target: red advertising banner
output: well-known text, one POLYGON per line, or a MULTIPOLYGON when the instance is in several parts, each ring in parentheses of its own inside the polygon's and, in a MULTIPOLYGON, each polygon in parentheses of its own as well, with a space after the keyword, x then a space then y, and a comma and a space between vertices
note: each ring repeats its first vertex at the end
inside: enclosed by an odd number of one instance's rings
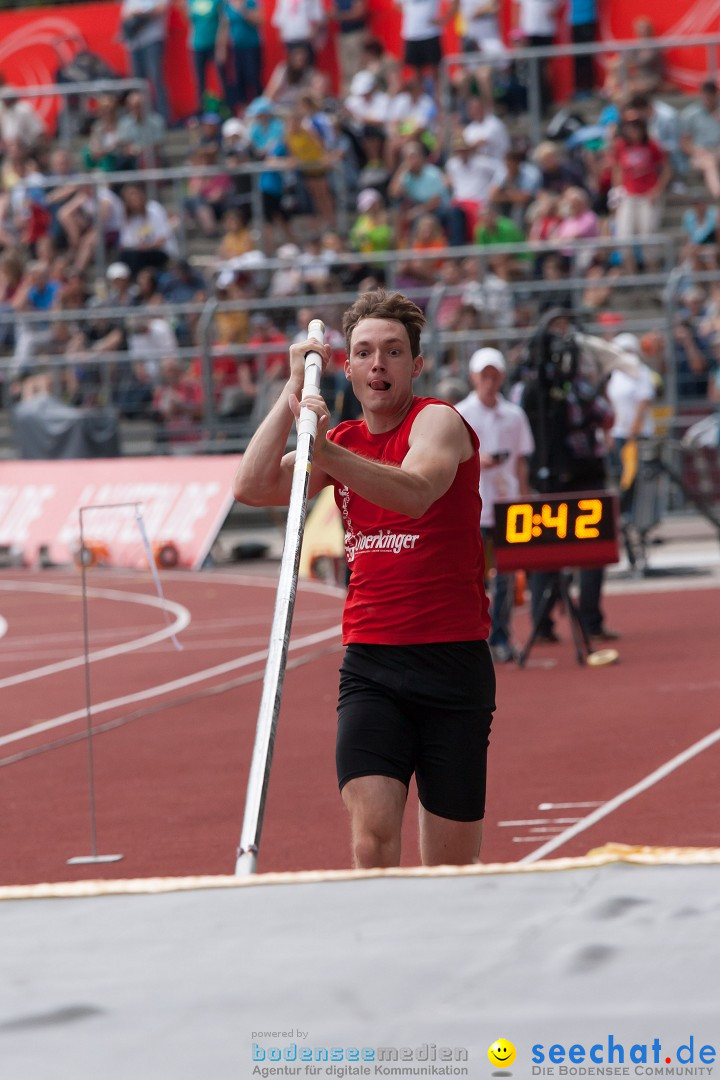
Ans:
MULTIPOLYGON (((0 69, 10 86, 44 86, 56 81, 58 69, 71 60, 78 51, 87 49, 103 58, 121 75, 129 74, 128 53, 119 36, 119 2, 70 5, 52 4, 48 6, 0 13, 0 69)), ((170 8, 165 68, 167 84, 174 120, 184 119, 198 111, 197 93, 188 47, 188 27, 184 3, 174 0, 170 8)), ((718 32, 720 25, 720 7, 715 0, 669 0, 651 8, 655 36, 677 36, 718 32)), ((607 41, 633 38, 635 19, 649 13, 646 0, 610 0, 601 6, 600 39, 607 41)), ((677 86, 696 89, 709 70, 705 48, 673 49, 666 58, 667 74, 677 86)), ((383 40, 391 53, 401 56, 400 13, 393 0, 369 0, 370 31, 383 40)), ((275 64, 285 55, 272 19, 274 0, 263 3, 263 76, 266 81, 275 64)), ((336 81, 337 65, 335 50, 336 24, 331 19, 317 44, 319 67, 336 81)), ((57 111, 57 100, 43 99, 37 106, 52 131, 57 111)), ((455 28, 449 23, 444 30, 444 46, 446 53, 458 49, 455 28)), ((501 21, 506 35, 512 28, 511 0, 501 3, 501 21)), ((561 82, 565 90, 569 89, 569 60, 555 65, 564 73, 561 82)), ((558 40, 568 40, 567 25, 561 25, 558 40)))
POLYGON ((35 565, 41 548, 46 548, 52 563, 67 564, 76 558, 79 548, 79 508, 99 507, 83 513, 83 528, 86 547, 105 551, 108 565, 137 568, 148 566, 134 503, 139 511, 151 545, 170 544, 177 549, 179 566, 200 568, 232 505, 231 483, 240 458, 230 454, 225 456, 164 457, 55 462, 10 462, 0 467, 0 546, 10 548, 28 564, 35 565))

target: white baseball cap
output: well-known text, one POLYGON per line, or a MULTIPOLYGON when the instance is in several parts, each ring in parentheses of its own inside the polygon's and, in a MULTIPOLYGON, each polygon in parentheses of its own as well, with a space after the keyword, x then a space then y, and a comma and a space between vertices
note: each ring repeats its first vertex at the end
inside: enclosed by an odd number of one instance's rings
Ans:
POLYGON ((109 265, 106 272, 107 279, 114 280, 126 278, 131 278, 131 271, 129 266, 122 262, 114 262, 109 265))
POLYGON ((486 347, 478 350, 471 356, 469 363, 469 371, 473 374, 478 374, 488 367, 493 367, 503 375, 506 371, 506 365, 505 360, 501 352, 497 349, 490 347, 486 347))

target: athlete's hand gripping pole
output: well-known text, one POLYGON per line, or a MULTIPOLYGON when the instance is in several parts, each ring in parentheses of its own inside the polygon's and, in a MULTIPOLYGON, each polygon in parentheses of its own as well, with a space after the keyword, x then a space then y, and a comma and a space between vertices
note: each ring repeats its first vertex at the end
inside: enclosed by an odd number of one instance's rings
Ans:
MULTIPOLYGON (((255 872, 259 847, 287 658, 291 625, 297 587, 299 564, 306 513, 309 478, 318 419, 317 414, 302 405, 297 423, 297 442, 284 545, 254 746, 248 781, 243 822, 236 864, 236 875, 244 876, 255 872)), ((306 355, 302 396, 318 395, 323 361, 321 353, 312 351, 306 355)), ((308 337, 320 344, 324 344, 325 326, 319 319, 309 322, 308 337)))

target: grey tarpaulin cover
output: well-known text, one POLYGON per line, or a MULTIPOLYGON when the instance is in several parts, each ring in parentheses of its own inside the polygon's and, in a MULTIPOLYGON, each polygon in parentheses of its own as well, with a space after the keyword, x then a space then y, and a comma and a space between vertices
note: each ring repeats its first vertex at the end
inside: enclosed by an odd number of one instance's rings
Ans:
POLYGON ((546 872, 375 878, 290 884, 236 883, 158 894, 21 899, 4 889, 0 994, 0 1058, 3 1075, 21 1080, 250 1080, 254 1077, 465 1076, 470 1078, 599 1075, 588 1053, 632 1076, 710 1075, 707 1046, 720 1050, 720 865, 632 865, 616 863, 546 872), (487 1048, 499 1038, 512 1041, 518 1053, 512 1068, 498 1072, 488 1063, 487 1048), (344 1056, 309 1066, 299 1063, 300 1050, 329 1053, 333 1048, 344 1056), (548 1053, 574 1055, 586 1054, 584 1066, 550 1066, 548 1053), (437 1057, 442 1047, 455 1055, 448 1067, 437 1057), (674 1072, 692 1054, 694 1072, 674 1072), (363 1049, 376 1055, 363 1065, 363 1049))
POLYGON ((14 406, 12 417, 15 442, 20 458, 27 460, 45 460, 116 457, 120 454, 117 413, 107 408, 76 408, 48 395, 37 395, 14 406))

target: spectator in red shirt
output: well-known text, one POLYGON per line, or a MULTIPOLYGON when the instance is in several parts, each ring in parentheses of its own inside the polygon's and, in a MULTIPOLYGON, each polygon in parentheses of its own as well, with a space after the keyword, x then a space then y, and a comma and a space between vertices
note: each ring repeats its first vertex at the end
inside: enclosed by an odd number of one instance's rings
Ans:
POLYGON ((166 357, 160 362, 160 383, 154 392, 153 409, 162 426, 157 437, 159 443, 180 443, 200 440, 202 432, 199 424, 203 414, 203 392, 201 383, 185 372, 182 364, 174 357, 166 357))
MULTIPOLYGON (((649 137, 646 121, 638 118, 623 122, 613 148, 613 199, 616 208, 615 233, 619 240, 629 240, 657 233, 662 213, 662 197, 671 177, 671 166, 663 149, 649 137)), ((631 245, 620 251, 624 267, 632 273, 636 268, 636 249, 631 245)))
POLYGON ((244 364, 250 370, 257 393, 270 392, 271 384, 286 379, 289 373, 287 348, 288 344, 287 336, 273 323, 269 316, 257 312, 251 319, 252 335, 247 343, 249 347, 255 347, 256 355, 244 364), (271 351, 268 346, 278 344, 278 349, 271 351))

